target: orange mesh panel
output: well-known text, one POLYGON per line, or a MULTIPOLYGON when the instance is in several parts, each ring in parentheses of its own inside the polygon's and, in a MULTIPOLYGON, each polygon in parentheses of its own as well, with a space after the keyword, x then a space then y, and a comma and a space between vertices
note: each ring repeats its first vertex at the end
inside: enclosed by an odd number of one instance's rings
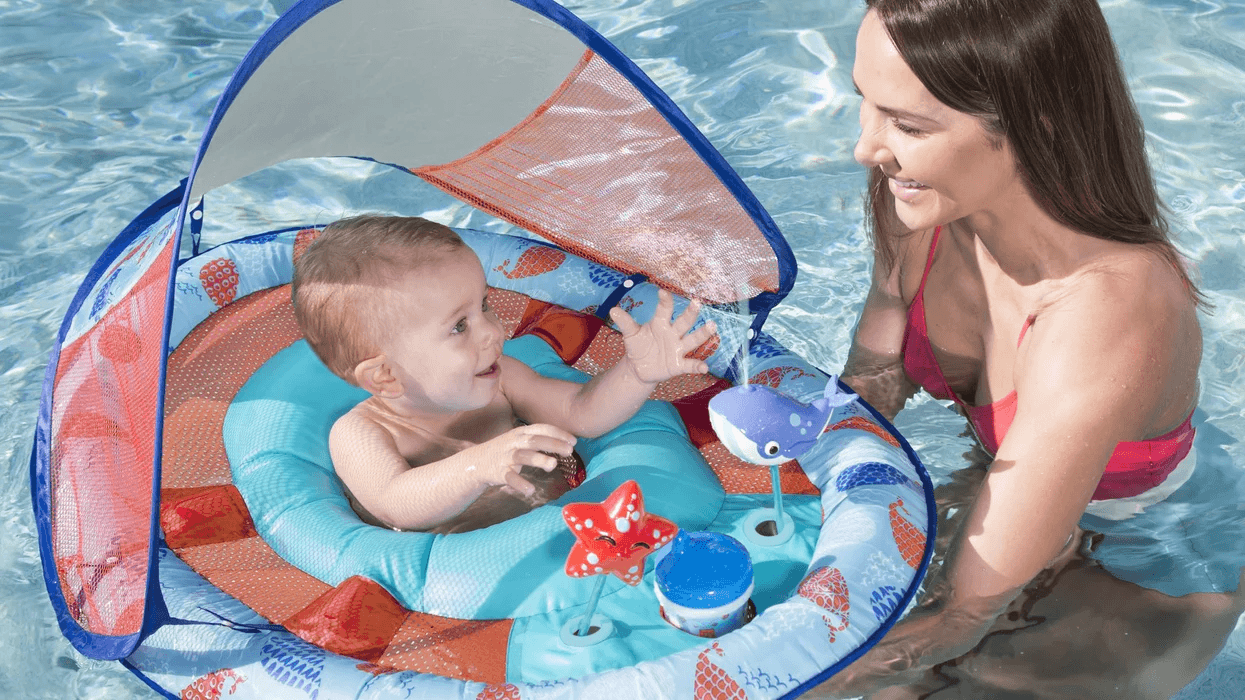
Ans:
POLYGON ((515 330, 520 323, 531 300, 525 295, 515 292, 498 288, 488 288, 487 299, 489 306, 498 317, 507 336, 512 338, 515 334, 515 330))
MULTIPOLYGON (((713 442, 700 447, 700 451, 720 481, 726 493, 754 494, 771 492, 770 471, 766 466, 754 465, 740 460, 730 453, 721 442, 713 442)), ((821 492, 810 482, 796 461, 792 460, 779 467, 781 489, 783 493, 794 494, 817 495, 821 492)))
POLYGON ((684 374, 658 384, 651 396, 652 399, 672 402, 681 398, 692 395, 716 385, 722 379, 710 374, 684 374))
POLYGON ((707 444, 719 440, 709 420, 708 404, 712 397, 731 386, 730 382, 724 379, 717 379, 714 383, 698 392, 682 397, 672 402, 689 433, 689 439, 698 449, 707 444))
POLYGON ((611 328, 609 332, 601 332, 597 334, 584 353, 573 366, 581 371, 594 376, 608 369, 618 362, 625 355, 625 349, 620 335, 611 328))
POLYGON ((237 392, 256 370, 274 354, 302 337, 292 312, 289 285, 284 285, 252 294, 214 313, 192 332, 168 359, 163 456, 162 489, 230 483, 230 469, 224 448, 221 427, 230 403, 237 392))
POLYGON ((505 680, 505 661, 512 620, 462 620, 423 614, 411 614, 379 661, 380 665, 487 683, 498 683, 505 680))
POLYGON ((687 143, 626 79, 590 51, 551 98, 516 128, 457 162, 413 170, 423 179, 473 206, 542 236, 573 253, 630 274, 638 272, 685 296, 725 303, 752 297, 763 290, 777 291, 779 268, 771 246, 738 202, 687 143))
POLYGON ((135 284, 92 328, 61 351, 54 380, 51 437, 50 494, 52 551, 63 594, 72 616, 89 632, 107 635, 125 635, 139 632, 147 580, 156 416, 156 390, 163 352, 162 319, 173 248, 169 242, 135 284))
POLYGON ((600 318, 567 309, 550 303, 532 299, 525 310, 522 320, 513 332, 514 336, 532 334, 546 341, 565 363, 572 364, 584 353, 604 324, 600 318))
POLYGON ((327 592, 283 623, 287 630, 307 641, 339 654, 367 661, 378 660, 405 620, 407 612, 383 586, 363 576, 352 576, 327 592))
MULTIPOLYGON (((379 661, 376 670, 417 670, 488 683, 503 680, 510 621, 455 620, 397 609, 402 627, 394 623, 394 606, 383 604, 388 592, 366 591, 361 598, 349 586, 326 596, 334 589, 286 562, 258 536, 176 547, 177 535, 168 540, 185 562, 214 585, 237 598, 272 622, 291 625, 291 630, 316 644, 332 638, 335 650, 368 661, 379 661), (349 617, 350 625, 329 630, 333 623, 326 617, 317 623, 315 612, 357 604, 372 611, 366 615, 349 617), (388 627, 399 631, 387 653, 380 655, 388 641, 377 631, 388 627)), ((230 471, 220 432, 229 403, 253 372, 280 350, 301 337, 293 317, 288 285, 254 293, 216 312, 196 328, 169 358, 163 494, 166 513, 175 513, 181 502, 199 500, 201 505, 222 505, 220 484, 229 484, 230 471)), ((507 290, 490 289, 489 300, 508 332, 518 324, 530 298, 507 290)), ((112 430, 107 421, 77 421, 77 431, 112 430)), ((229 521, 229 509, 221 506, 220 513, 229 521)))
POLYGON ((259 536, 242 540, 180 549, 176 553, 185 563, 221 590, 239 599, 254 611, 271 621, 279 624, 304 608, 330 589, 328 585, 292 566, 278 555, 259 536))
MULTIPOLYGON (((168 526, 170 508, 176 508, 179 499, 206 492, 207 487, 233 486, 221 430, 230 403, 240 388, 263 363, 301 337, 293 315, 288 284, 251 294, 216 312, 194 329, 169 358, 166 392, 164 458, 162 475, 163 525, 168 526)), ((165 531, 168 543, 184 561, 218 588, 234 596, 271 621, 280 623, 328 590, 328 586, 288 564, 257 537, 210 543, 196 542, 165 531)), ((231 514, 222 510, 226 523, 218 526, 221 533, 230 532, 231 514)), ((249 514, 239 499, 240 515, 250 522, 249 514)), ((211 529, 211 523, 202 523, 200 529, 211 529)))
POLYGON ((257 533, 238 488, 231 485, 213 486, 196 489, 163 489, 161 497, 161 525, 167 545, 174 549, 190 546, 211 544, 252 537, 257 533))

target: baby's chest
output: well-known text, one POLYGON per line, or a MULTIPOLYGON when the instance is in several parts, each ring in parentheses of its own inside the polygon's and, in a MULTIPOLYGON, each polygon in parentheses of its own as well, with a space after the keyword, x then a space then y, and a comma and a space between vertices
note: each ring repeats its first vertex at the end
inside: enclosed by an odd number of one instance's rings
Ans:
POLYGON ((424 464, 446 458, 472 446, 486 442, 520 425, 508 403, 496 403, 476 411, 465 412, 442 430, 434 432, 419 430, 404 430, 395 436, 395 442, 400 454, 412 465, 424 464))

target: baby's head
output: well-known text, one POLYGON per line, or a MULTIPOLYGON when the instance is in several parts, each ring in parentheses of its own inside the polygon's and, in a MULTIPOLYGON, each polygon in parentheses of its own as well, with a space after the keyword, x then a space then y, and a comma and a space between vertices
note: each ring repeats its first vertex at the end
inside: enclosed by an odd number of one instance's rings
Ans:
POLYGON ((416 272, 471 251, 453 230, 422 218, 367 215, 340 220, 327 226, 294 264, 292 292, 296 320, 311 348, 332 373, 357 386, 355 370, 361 362, 378 355, 404 317, 416 312, 401 285, 416 272))

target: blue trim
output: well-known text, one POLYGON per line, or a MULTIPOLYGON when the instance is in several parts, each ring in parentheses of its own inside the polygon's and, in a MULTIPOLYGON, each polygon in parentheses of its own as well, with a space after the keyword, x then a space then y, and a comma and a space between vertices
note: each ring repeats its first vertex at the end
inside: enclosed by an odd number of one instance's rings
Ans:
POLYGON ((616 306, 626 294, 632 291, 640 284, 647 281, 648 278, 645 275, 637 273, 625 278, 598 307, 595 315, 601 319, 608 321, 610 310, 616 306))
POLYGON ((773 220, 756 197, 724 158, 682 111, 637 65, 608 40, 568 10, 549 0, 511 0, 544 16, 570 32, 633 84, 652 105, 685 140, 736 199, 768 241, 776 256, 779 270, 779 287, 777 292, 762 293, 750 301, 750 310, 754 313, 766 312, 781 301, 790 291, 794 284, 797 268, 793 252, 773 220))
MULTIPOLYGON (((76 649, 92 658, 115 659, 127 656, 139 643, 141 634, 118 636, 94 634, 84 629, 70 614, 61 587, 54 559, 51 532, 50 457, 51 422, 54 384, 61 350, 76 314, 109 265, 140 235, 171 210, 181 198, 186 185, 184 180, 178 187, 167 193, 142 212, 106 247, 87 274, 70 304, 61 326, 46 369, 30 464, 31 494, 38 535, 44 581, 61 631, 76 649)), ((149 568, 154 563, 149 559, 149 568)))
MULTIPOLYGON (((934 551, 938 516, 932 481, 926 469, 906 439, 893 424, 862 398, 857 401, 893 436, 897 438, 908 457, 916 467, 922 483, 927 511, 927 527, 926 544, 921 562, 915 573, 912 586, 908 588, 886 621, 855 650, 782 697, 794 698, 822 683, 863 655, 883 638, 898 621, 915 595, 926 573, 934 551)), ((838 384, 840 391, 855 392, 839 379, 838 384)))
POLYGON ((178 696, 173 694, 161 686, 146 675, 138 668, 126 659, 120 659, 119 661, 122 665, 153 690, 162 696, 171 700, 181 700, 178 696))

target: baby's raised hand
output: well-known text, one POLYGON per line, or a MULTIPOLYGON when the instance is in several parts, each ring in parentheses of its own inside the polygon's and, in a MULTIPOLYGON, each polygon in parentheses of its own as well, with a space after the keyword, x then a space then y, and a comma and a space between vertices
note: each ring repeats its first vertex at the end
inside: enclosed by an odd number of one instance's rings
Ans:
POLYGON ((552 454, 571 455, 576 438, 569 432, 548 424, 532 424, 515 428, 470 449, 474 457, 465 470, 483 484, 507 486, 525 497, 531 496, 535 491, 535 486, 518 473, 525 466, 531 466, 548 472, 556 468, 558 461, 552 454))
POLYGON ((693 332, 689 332, 697 320, 701 306, 700 301, 692 300, 682 314, 672 320, 673 300, 671 294, 663 289, 658 291, 658 304, 653 316, 648 322, 641 326, 626 312, 617 307, 610 310, 610 317, 621 331, 626 349, 626 359, 631 362, 637 376, 641 381, 655 383, 686 373, 708 373, 708 365, 703 361, 686 355, 714 336, 717 326, 710 320, 693 332))

